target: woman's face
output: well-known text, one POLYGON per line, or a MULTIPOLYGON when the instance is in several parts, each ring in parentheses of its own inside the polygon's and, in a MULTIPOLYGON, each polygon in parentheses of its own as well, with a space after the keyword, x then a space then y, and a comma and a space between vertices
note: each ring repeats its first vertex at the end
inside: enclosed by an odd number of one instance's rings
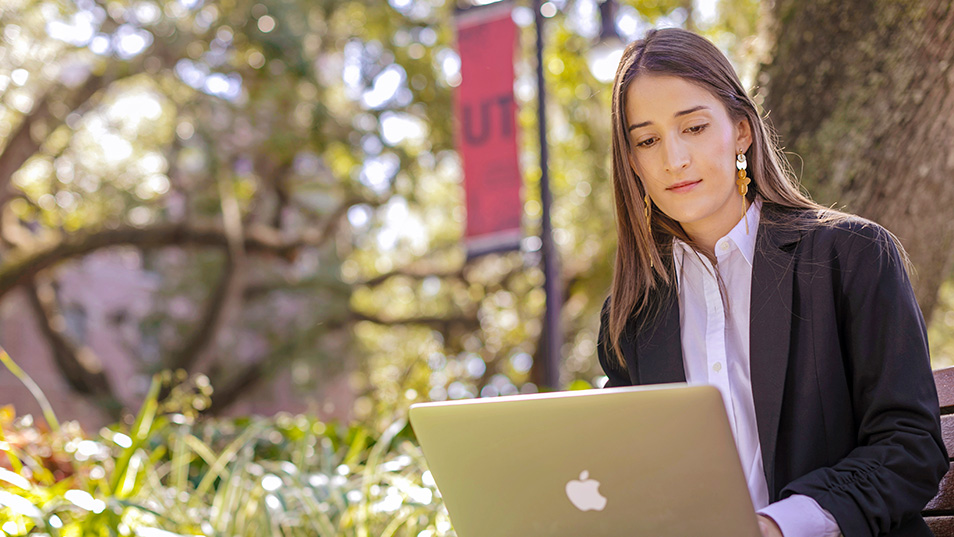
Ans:
POLYGON ((743 203, 735 181, 737 176, 736 159, 737 152, 747 150, 752 140, 748 120, 733 121, 722 103, 706 89, 676 76, 639 75, 628 87, 625 97, 626 126, 631 147, 630 162, 652 200, 655 208, 682 224, 683 228, 693 239, 712 244, 730 231, 741 219, 743 203))

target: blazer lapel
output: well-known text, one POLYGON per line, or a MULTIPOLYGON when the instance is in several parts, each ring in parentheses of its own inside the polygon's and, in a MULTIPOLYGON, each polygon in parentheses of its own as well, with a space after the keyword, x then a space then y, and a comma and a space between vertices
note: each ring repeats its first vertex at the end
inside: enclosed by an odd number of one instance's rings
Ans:
POLYGON ((680 318, 677 293, 673 291, 664 299, 657 322, 638 332, 636 338, 638 372, 640 383, 647 384, 686 382, 681 346, 680 318))
POLYGON ((771 502, 776 500, 774 473, 776 443, 788 361, 791 329, 794 257, 794 245, 800 238, 800 232, 778 229, 764 218, 759 228, 753 266, 751 289, 750 336, 750 368, 753 396, 764 467, 771 502))

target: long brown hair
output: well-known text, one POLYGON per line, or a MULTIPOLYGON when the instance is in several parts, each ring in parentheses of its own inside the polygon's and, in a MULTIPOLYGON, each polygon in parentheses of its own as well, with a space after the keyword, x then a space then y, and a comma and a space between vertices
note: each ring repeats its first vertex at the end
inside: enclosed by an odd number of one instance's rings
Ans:
POLYGON ((774 133, 762 118, 755 103, 747 94, 729 61, 714 45, 704 38, 686 30, 672 28, 649 31, 643 39, 632 43, 625 49, 615 77, 612 99, 612 168, 617 219, 618 246, 610 298, 607 334, 620 364, 625 367, 619 341, 628 319, 639 316, 648 324, 656 315, 663 296, 674 291, 675 274, 672 259, 672 238, 676 237, 692 245, 692 241, 678 222, 659 211, 653 211, 650 228, 643 217, 645 188, 630 164, 631 148, 626 126, 625 96, 630 84, 640 75, 648 73, 680 77, 707 90, 721 101, 733 122, 746 118, 751 126, 752 142, 746 153, 749 175, 753 180, 749 188, 750 200, 759 195, 765 204, 831 213, 803 193, 785 158, 779 150, 774 133))

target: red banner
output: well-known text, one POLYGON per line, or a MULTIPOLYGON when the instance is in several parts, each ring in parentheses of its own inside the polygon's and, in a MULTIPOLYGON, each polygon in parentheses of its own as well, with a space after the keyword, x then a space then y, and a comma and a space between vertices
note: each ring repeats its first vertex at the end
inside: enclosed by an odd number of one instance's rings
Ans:
POLYGON ((518 162, 516 116, 517 108, 513 93, 514 77, 513 59, 516 40, 516 28, 511 16, 511 5, 507 4, 474 9, 457 16, 458 48, 461 64, 461 83, 456 92, 456 130, 458 148, 463 164, 467 219, 465 236, 469 255, 477 255, 491 251, 520 248, 522 206, 520 196, 522 182, 518 162))

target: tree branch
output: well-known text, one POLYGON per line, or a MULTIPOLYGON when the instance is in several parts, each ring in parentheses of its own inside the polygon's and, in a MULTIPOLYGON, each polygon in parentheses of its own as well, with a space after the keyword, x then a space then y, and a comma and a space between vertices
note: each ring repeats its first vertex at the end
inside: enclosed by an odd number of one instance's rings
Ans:
MULTIPOLYGON (((268 380, 280 362, 294 356, 295 351, 302 341, 308 341, 324 333, 342 328, 350 324, 349 318, 334 318, 322 323, 317 323, 311 327, 299 338, 287 339, 277 348, 259 360, 254 363, 246 365, 236 374, 232 375, 223 383, 217 382, 220 370, 218 362, 208 374, 214 389, 209 407, 205 413, 212 415, 221 414, 225 409, 264 381, 268 380)), ((230 363, 229 368, 235 369, 230 363)))
POLYGON ((96 399, 100 407, 107 411, 113 418, 118 419, 122 408, 113 390, 100 359, 88 346, 76 346, 66 333, 65 320, 56 303, 55 292, 52 285, 46 284, 39 290, 33 280, 24 285, 29 304, 39 323, 41 331, 50 345, 55 364, 69 384, 75 391, 96 399))
POLYGON ((319 287, 336 294, 344 296, 350 295, 352 287, 339 279, 320 274, 308 278, 291 282, 285 281, 264 281, 246 285, 244 292, 244 301, 257 300, 273 292, 292 292, 309 291, 319 287))
MULTIPOLYGON (((31 251, 15 250, 10 252, 7 262, 0 265, 0 297, 42 270, 66 260, 85 255, 100 249, 114 246, 131 245, 146 250, 172 246, 188 246, 228 248, 228 239, 221 226, 192 226, 185 224, 161 224, 156 226, 141 228, 129 226, 113 229, 67 235, 55 243, 31 251)), ((268 254, 289 258, 300 248, 309 246, 318 247, 329 238, 319 229, 295 239, 284 239, 272 228, 254 227, 245 230, 244 250, 250 253, 268 254)))
MULTIPOLYGON (((430 277, 449 278, 457 278, 462 280, 466 283, 471 283, 466 274, 468 268, 473 266, 477 258, 465 261, 456 269, 442 268, 448 263, 434 260, 435 255, 458 249, 460 245, 456 243, 435 248, 428 252, 427 257, 419 259, 403 267, 379 275, 357 283, 358 285, 377 286, 394 277, 400 276, 418 280, 430 277)), ((511 268, 499 281, 503 282, 525 269, 525 266, 518 266, 511 268)))
POLYGON ((463 279, 463 267, 455 270, 437 270, 432 267, 418 265, 412 266, 404 267, 382 274, 359 283, 368 286, 377 286, 395 277, 401 276, 412 279, 421 280, 429 277, 450 278, 458 278, 463 279))
POLYGON ((200 321, 193 330, 191 335, 181 348, 173 353, 167 363, 171 370, 183 369, 190 371, 195 363, 201 355, 209 346, 216 336, 225 312, 227 300, 236 275, 236 267, 231 255, 226 255, 220 278, 215 288, 208 298, 206 307, 200 321))
MULTIPOLYGON (((358 321, 367 321, 387 325, 421 324, 445 329, 454 324, 460 324, 475 328, 480 325, 476 316, 466 316, 462 315, 451 317, 423 316, 400 319, 389 319, 351 311, 348 315, 318 323, 305 335, 297 340, 287 342, 264 358, 254 363, 247 365, 219 388, 213 380, 214 390, 211 403, 207 411, 209 415, 218 415, 237 400, 268 378, 277 365, 276 360, 293 355, 295 348, 301 340, 314 336, 321 332, 326 333, 343 329, 358 321)), ((209 374, 210 378, 217 375, 209 374)))
POLYGON ((444 329, 450 325, 456 324, 463 325, 475 328, 479 328, 479 321, 476 315, 436 316, 423 316, 400 318, 389 318, 357 312, 352 312, 351 317, 351 321, 367 321, 388 326, 415 324, 430 326, 436 329, 444 329))

